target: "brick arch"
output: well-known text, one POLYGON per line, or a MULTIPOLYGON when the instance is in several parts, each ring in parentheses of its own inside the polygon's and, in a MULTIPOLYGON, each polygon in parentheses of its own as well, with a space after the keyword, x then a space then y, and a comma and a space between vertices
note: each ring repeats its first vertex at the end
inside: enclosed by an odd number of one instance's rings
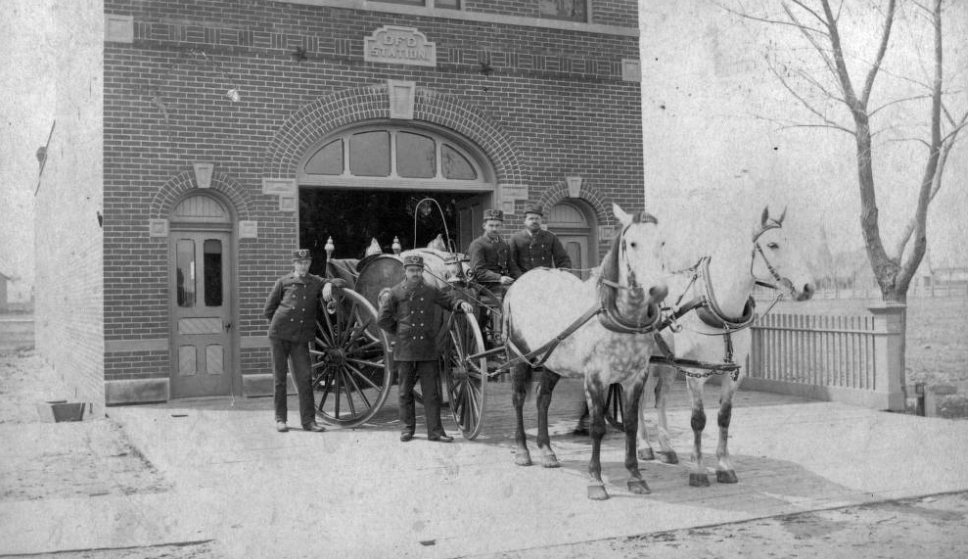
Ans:
MULTIPOLYGON (((270 143, 266 153, 265 176, 271 178, 294 178, 298 172, 297 166, 310 148, 335 130, 356 124, 377 120, 389 120, 389 88, 385 83, 371 86, 343 90, 320 98, 299 109, 279 128, 270 143)), ((497 184, 525 184, 521 165, 512 142, 506 133, 493 121, 456 97, 423 87, 418 87, 415 92, 413 122, 433 124, 451 130, 481 148, 495 169, 497 184)))
MULTIPOLYGON (((194 171, 184 171, 172 177, 158 190, 150 204, 150 219, 168 219, 177 202, 183 199, 186 194, 198 188, 195 179, 194 171)), ((252 213, 251 208, 253 203, 250 195, 244 187, 225 173, 214 172, 211 181, 209 190, 219 192, 233 204, 238 220, 250 220, 252 213)))
MULTIPOLYGON (((615 223, 614 217, 611 213, 611 208, 605 204, 604 198, 600 191, 586 182, 583 182, 577 199, 582 200, 590 205, 593 209, 595 213, 597 221, 599 226, 613 227, 615 223)), ((566 199, 569 198, 567 185, 563 180, 544 192, 539 202, 542 207, 549 209, 566 199)))

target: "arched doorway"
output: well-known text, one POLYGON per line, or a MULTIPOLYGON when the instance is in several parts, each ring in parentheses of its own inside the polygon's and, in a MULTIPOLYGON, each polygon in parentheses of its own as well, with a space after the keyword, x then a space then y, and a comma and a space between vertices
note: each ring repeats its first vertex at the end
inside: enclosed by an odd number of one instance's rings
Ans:
POLYGON ((213 194, 193 193, 176 205, 170 216, 169 249, 169 303, 171 354, 170 389, 172 398, 229 395, 233 389, 234 361, 232 326, 234 313, 233 216, 228 202, 213 194))
MULTIPOLYGON (((492 166, 479 148, 448 130, 431 126, 400 126, 388 123, 371 123, 331 134, 308 151, 300 165, 297 180, 300 190, 300 244, 320 256, 328 238, 333 237, 336 258, 360 258, 372 239, 376 240, 388 252, 396 236, 404 249, 423 246, 445 231, 449 234, 453 249, 463 251, 481 229, 483 209, 491 204, 496 181, 492 166), (430 198, 434 201, 417 205, 425 198, 430 198)), ((314 271, 325 264, 321 257, 314 260, 314 271)))
POLYGON ((572 262, 572 267, 577 269, 575 274, 584 280, 590 276, 590 269, 599 264, 598 252, 597 225, 594 211, 585 203, 579 200, 566 199, 552 207, 549 211, 546 222, 549 230, 556 234, 567 252, 572 262))

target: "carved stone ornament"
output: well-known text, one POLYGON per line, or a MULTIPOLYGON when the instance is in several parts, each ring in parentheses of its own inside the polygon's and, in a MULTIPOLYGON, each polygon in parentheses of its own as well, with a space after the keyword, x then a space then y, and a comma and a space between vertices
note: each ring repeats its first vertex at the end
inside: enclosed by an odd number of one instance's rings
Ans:
POLYGON ((194 167, 195 179, 197 187, 204 189, 210 188, 214 168, 214 164, 210 163, 196 163, 192 166, 194 167))
POLYGON ((396 26, 383 26, 364 39, 364 59, 368 62, 375 62, 436 67, 436 44, 427 40, 426 36, 415 28, 396 26))

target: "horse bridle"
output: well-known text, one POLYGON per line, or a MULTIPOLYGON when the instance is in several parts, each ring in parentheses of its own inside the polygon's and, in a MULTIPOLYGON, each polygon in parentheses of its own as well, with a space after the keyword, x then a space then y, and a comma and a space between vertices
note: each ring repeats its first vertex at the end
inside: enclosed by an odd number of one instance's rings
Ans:
MULTIPOLYGON (((777 271, 765 254, 758 240, 763 234, 772 229, 777 229, 782 228, 782 215, 780 220, 776 220, 772 219, 768 222, 763 224, 762 228, 754 234, 752 240, 754 245, 750 268, 750 273, 753 277, 756 285, 779 291, 781 290, 780 286, 784 284, 784 279, 777 271), (758 253, 775 283, 772 283, 757 277, 753 271, 753 267, 758 253)), ((786 280, 788 292, 793 298, 797 298, 795 288, 790 280, 786 280)))
MULTIPOLYGON (((620 315, 614 305, 607 305, 602 301, 601 308, 603 325, 608 329, 620 333, 641 334, 653 332, 659 324, 662 318, 660 306, 654 302, 648 303, 652 308, 648 315, 655 317, 648 323, 644 324, 627 320, 620 315)), ((633 223, 652 223, 658 225, 657 218, 645 212, 641 212, 634 221, 624 227, 620 234, 620 249, 619 260, 624 262, 626 268, 629 286, 625 286, 601 276, 599 280, 602 286, 616 290, 623 289, 629 290, 631 295, 635 298, 644 298, 644 289, 639 283, 628 261, 627 254, 627 241, 624 236, 633 223)))

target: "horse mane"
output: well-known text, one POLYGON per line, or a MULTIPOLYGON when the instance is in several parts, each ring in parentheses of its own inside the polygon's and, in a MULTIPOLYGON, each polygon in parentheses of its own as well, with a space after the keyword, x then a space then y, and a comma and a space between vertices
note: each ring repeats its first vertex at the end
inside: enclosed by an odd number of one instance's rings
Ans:
MULTIPOLYGON (((619 276, 619 262, 620 244, 627 226, 612 240, 612 242, 609 250, 606 254, 601 265, 601 275, 598 280, 600 282, 603 280, 614 282, 618 282, 619 276)), ((601 289, 602 283, 600 283, 601 301, 608 308, 614 308, 617 290, 613 289, 601 289)), ((632 224, 644 223, 652 223, 658 225, 658 221, 656 217, 644 211, 635 214, 632 219, 632 224)))
POLYGON ((606 288, 603 282, 605 280, 613 282, 617 282, 619 278, 619 261, 620 243, 623 235, 619 234, 612 240, 611 246, 602 261, 601 268, 601 273, 598 278, 600 299, 604 308, 614 308, 616 302, 617 290, 606 288))

